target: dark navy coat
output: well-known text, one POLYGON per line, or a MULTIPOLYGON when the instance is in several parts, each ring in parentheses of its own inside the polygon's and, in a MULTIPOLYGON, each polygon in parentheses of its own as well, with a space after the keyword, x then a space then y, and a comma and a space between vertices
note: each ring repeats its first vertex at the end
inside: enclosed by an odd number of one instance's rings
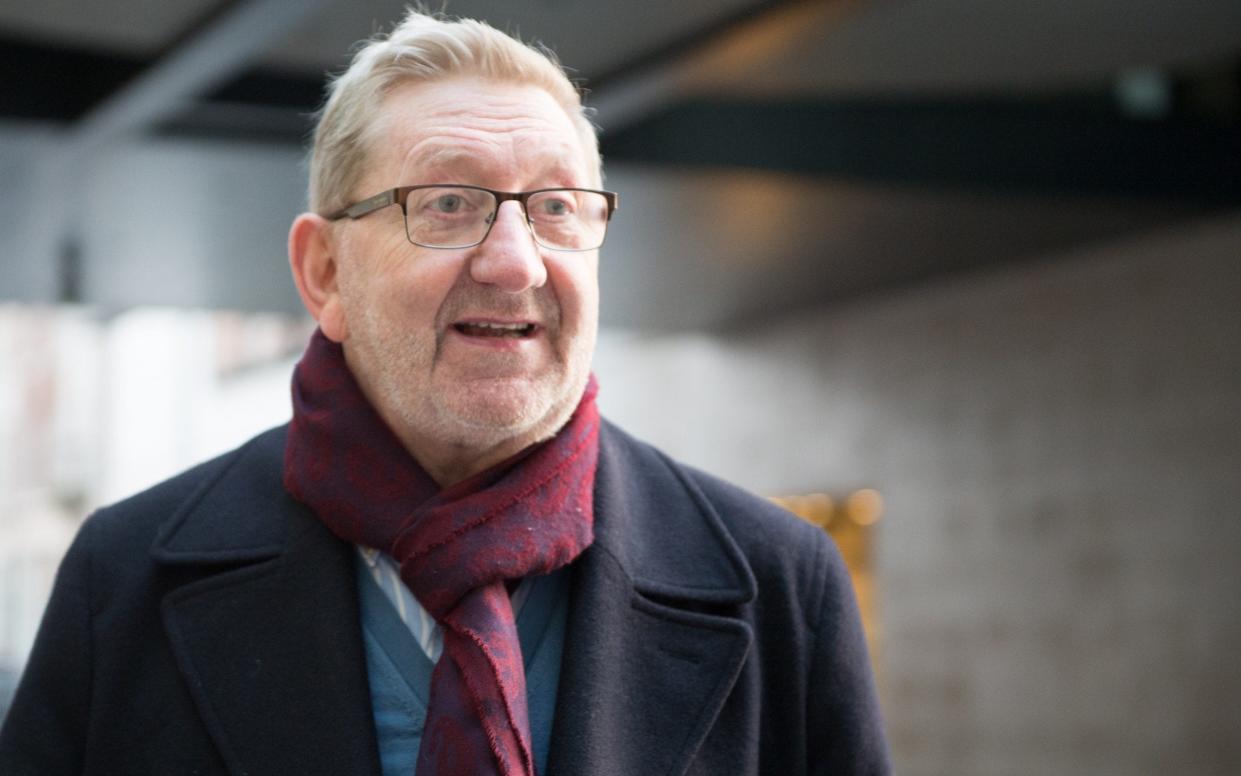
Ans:
MULTIPOLYGON (((360 628, 354 552, 285 492, 281 482, 285 430, 278 427, 231 452, 92 516, 84 525, 61 567, 36 644, 0 736, 0 772, 7 776, 71 774, 380 774, 360 628)), ((850 582, 835 548, 823 532, 734 487, 681 465, 605 423, 596 483, 596 542, 574 563, 571 603, 549 765, 549 774, 872 774, 890 771, 877 703, 850 582)))

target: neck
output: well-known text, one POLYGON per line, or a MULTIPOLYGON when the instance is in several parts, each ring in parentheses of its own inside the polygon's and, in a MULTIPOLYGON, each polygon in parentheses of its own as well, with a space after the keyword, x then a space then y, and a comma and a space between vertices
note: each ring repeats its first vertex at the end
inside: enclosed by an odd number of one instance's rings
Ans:
POLYGON ((449 487, 489 469, 556 435, 572 415, 576 404, 570 403, 556 409, 531 427, 522 429, 462 427, 455 433, 442 433, 442 429, 428 431, 412 427, 404 417, 371 399, 372 405, 406 450, 442 489, 449 487))
POLYGON ((447 488, 482 472, 520 453, 529 447, 551 436, 539 438, 513 437, 491 446, 481 449, 463 444, 455 444, 434 446, 427 444, 419 445, 401 434, 401 439, 406 449, 441 488, 447 488))

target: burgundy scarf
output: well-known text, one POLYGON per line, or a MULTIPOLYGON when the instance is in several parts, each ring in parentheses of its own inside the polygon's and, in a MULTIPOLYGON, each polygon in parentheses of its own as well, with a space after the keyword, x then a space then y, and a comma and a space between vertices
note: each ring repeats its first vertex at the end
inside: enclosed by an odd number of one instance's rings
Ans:
POLYGON ((285 452, 284 485, 293 496, 309 506, 334 534, 346 541, 382 550, 398 561, 403 582, 443 628, 444 651, 433 672, 428 712, 417 767, 417 776, 461 774, 534 775, 522 658, 506 581, 550 572, 573 561, 593 540, 592 492, 597 457, 599 420, 594 400, 597 389, 593 376, 570 422, 552 439, 474 477, 442 490, 406 450, 365 398, 346 365, 341 347, 317 330, 293 376, 293 416, 285 452))

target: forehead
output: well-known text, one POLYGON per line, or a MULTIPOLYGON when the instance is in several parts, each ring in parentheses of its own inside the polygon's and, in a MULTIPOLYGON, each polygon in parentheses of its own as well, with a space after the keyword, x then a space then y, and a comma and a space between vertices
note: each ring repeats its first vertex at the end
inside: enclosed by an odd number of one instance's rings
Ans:
POLYGON ((385 97, 376 127, 376 142, 370 174, 381 187, 428 182, 457 182, 491 186, 524 188, 542 185, 586 185, 589 181, 581 142, 568 115, 549 93, 536 86, 465 78, 457 78, 398 86, 385 97))

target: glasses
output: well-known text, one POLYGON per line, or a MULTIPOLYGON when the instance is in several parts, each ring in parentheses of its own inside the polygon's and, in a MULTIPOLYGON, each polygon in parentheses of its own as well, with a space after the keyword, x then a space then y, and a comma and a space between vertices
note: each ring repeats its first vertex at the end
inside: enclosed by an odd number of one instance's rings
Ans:
POLYGON ((535 241, 544 248, 563 251, 586 251, 599 248, 603 243, 608 223, 619 205, 619 196, 615 192, 576 188, 552 188, 523 192, 502 192, 469 185, 416 185, 400 187, 382 192, 326 216, 327 220, 356 219, 393 204, 399 204, 403 210, 407 239, 416 246, 440 249, 457 249, 477 246, 486 239, 495 221, 501 203, 512 200, 520 203, 535 241))

